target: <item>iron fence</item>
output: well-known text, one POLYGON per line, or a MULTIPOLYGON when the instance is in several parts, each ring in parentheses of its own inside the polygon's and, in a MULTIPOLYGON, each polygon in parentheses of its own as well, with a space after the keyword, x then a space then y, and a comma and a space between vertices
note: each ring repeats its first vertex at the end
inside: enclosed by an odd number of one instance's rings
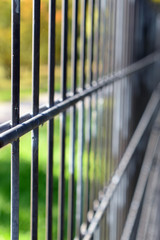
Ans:
POLYGON ((94 0, 72 1, 72 53, 71 80, 72 84, 71 91, 67 92, 67 56, 68 18, 69 0, 62 0, 61 77, 61 99, 55 99, 55 66, 56 0, 49 0, 49 23, 48 38, 49 42, 48 53, 48 101, 44 107, 39 105, 39 94, 40 42, 40 0, 33 0, 32 67, 32 112, 20 117, 20 22, 20 0, 12 0, 12 122, 2 124, 0 128, 0 148, 10 143, 12 144, 11 161, 11 240, 19 240, 19 143, 22 136, 31 131, 32 135, 31 182, 31 206, 30 229, 31 239, 38 239, 38 190, 39 126, 48 122, 48 154, 46 176, 46 239, 52 239, 54 225, 58 226, 58 232, 56 238, 60 240, 65 239, 120 239, 122 233, 136 183, 142 162, 145 147, 147 142, 148 126, 152 117, 158 106, 159 100, 149 105, 153 112, 147 110, 136 131, 133 138, 132 137, 140 117, 145 108, 149 95, 144 105, 137 101, 138 86, 141 80, 138 73, 147 73, 148 68, 152 72, 155 65, 159 63, 159 52, 155 52, 136 62, 134 53, 136 41, 135 36, 137 20, 141 18, 141 11, 136 11, 139 1, 101 0, 94 0), (54 153, 58 143, 54 141, 55 128, 54 119, 58 114, 60 118, 60 157, 56 160, 60 166, 58 198, 58 225, 53 220, 53 212, 55 208, 53 199, 54 195, 54 153), (69 157, 66 156, 67 143, 66 138, 68 120, 70 124, 70 142, 69 146, 70 152, 69 157), (77 65, 80 62, 80 80, 77 73, 77 65), (78 30, 78 18, 81 19, 81 31, 78 30), (80 59, 79 61, 78 46, 80 41, 80 59))

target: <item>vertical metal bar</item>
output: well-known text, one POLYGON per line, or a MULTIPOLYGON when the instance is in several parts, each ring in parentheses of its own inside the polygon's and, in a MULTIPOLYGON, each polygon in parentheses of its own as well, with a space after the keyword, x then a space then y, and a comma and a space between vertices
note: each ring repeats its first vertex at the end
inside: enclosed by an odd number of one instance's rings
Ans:
POLYGON ((98 104, 97 101, 98 103, 97 98, 97 92, 94 96, 94 106, 95 104, 94 109, 94 140, 93 144, 94 154, 94 171, 93 169, 94 175, 94 190, 93 197, 94 195, 94 200, 96 200, 97 196, 97 173, 96 166, 97 150, 97 132, 98 128, 97 130, 98 117, 97 114, 98 116, 97 111, 98 104))
MULTIPOLYGON (((110 153, 111 153, 110 156, 112 163, 112 171, 111 169, 112 174, 114 173, 116 165, 114 160, 113 151, 113 136, 114 126, 113 121, 114 103, 114 95, 115 89, 115 85, 114 81, 111 85, 112 90, 111 93, 111 124, 111 132, 110 141, 111 143, 110 148, 111 146, 110 153)), ((113 6, 112 19, 112 32, 111 30, 112 38, 112 60, 111 73, 114 74, 115 70, 115 39, 116 23, 116 13, 117 1, 115 0, 112 1, 113 6)))
MULTIPOLYGON (((80 238, 80 227, 82 223, 83 216, 82 215, 83 209, 82 211, 83 201, 83 161, 84 141, 84 102, 83 100, 80 104, 79 109, 79 117, 78 115, 79 121, 79 127, 78 131, 79 141, 79 145, 78 164, 79 168, 77 190, 77 234, 80 238)), ((85 89, 85 75, 86 49, 86 16, 87 0, 83 0, 82 2, 81 0, 81 13, 82 17, 81 22, 81 37, 80 35, 81 41, 81 57, 80 55, 81 63, 81 86, 82 90, 85 89)))
MULTIPOLYGON (((127 143, 128 125, 128 120, 129 106, 129 102, 128 95, 129 91, 128 90, 129 76, 127 76, 124 81, 124 100, 123 113, 124 117, 123 134, 123 151, 124 153, 127 143)), ((129 38, 130 20, 131 16, 129 10, 129 3, 130 2, 126 1, 126 17, 125 36, 126 34, 125 41, 125 47, 126 53, 125 51, 124 67, 127 67, 129 64, 129 54, 130 50, 129 43, 130 45, 129 38)))
MULTIPOLYGON (((12 72, 11 76, 12 84, 12 126, 16 126, 19 122, 19 104, 20 82, 20 1, 12 0, 12 60, 11 70, 12 72)), ((19 139, 12 143, 11 162, 11 240, 15 240, 19 239, 19 139)))
POLYGON ((106 139, 107 137, 106 144, 106 165, 107 169, 106 169, 108 174, 107 174, 106 178, 107 176, 106 182, 108 183, 110 181, 111 171, 110 173, 111 165, 110 156, 109 149, 110 151, 109 146, 109 136, 110 128, 109 130, 110 122, 110 116, 109 101, 109 96, 110 90, 109 92, 109 88, 107 85, 106 90, 106 94, 107 108, 106 115, 107 113, 107 118, 106 125, 107 123, 106 130, 106 136, 107 134, 106 139))
MULTIPOLYGON (((52 240, 52 205, 53 185, 53 146, 54 126, 54 121, 52 118, 48 123, 48 162, 47 166, 46 183, 47 184, 46 189, 46 239, 51 240, 52 240)), ((48 38, 49 36, 48 55, 48 82, 49 102, 49 107, 53 106, 54 104, 54 81, 55 75, 54 77, 55 59, 55 18, 56 4, 56 0, 50 0, 49 3, 49 31, 48 38)))
MULTIPOLYGON (((107 75, 108 73, 108 59, 109 53, 108 49, 109 33, 109 1, 107 1, 106 4, 106 8, 104 14, 104 26, 105 26, 103 42, 104 40, 104 49, 103 54, 105 55, 102 55, 103 59, 103 67, 102 71, 103 75, 107 75)), ((108 87, 105 87, 104 91, 105 93, 105 114, 105 135, 104 148, 105 146, 104 152, 105 170, 105 177, 104 182, 105 180, 105 185, 106 185, 109 178, 108 165, 108 119, 109 121, 108 114, 108 87)))
MULTIPOLYGON (((120 103, 120 120, 119 127, 120 125, 119 141, 119 161, 121 160, 122 154, 122 149, 123 145, 122 136, 123 118, 123 112, 122 114, 123 110, 123 79, 121 79, 120 82, 120 101, 119 99, 120 103)), ((122 17, 122 51, 121 55, 122 55, 121 57, 122 59, 120 68, 122 69, 124 66, 124 60, 125 44, 124 45, 125 37, 125 23, 126 7, 125 0, 123 1, 123 5, 122 12, 123 10, 122 17)))
POLYGON ((67 72, 67 43, 68 25, 68 0, 62 0, 62 17, 63 15, 62 22, 62 31, 61 46, 62 50, 61 51, 61 79, 62 89, 61 87, 62 100, 65 100, 66 98, 66 90, 67 72))
POLYGON ((89 97, 89 111, 88 116, 89 114, 88 121, 89 121, 88 126, 89 124, 88 129, 88 139, 87 154, 88 154, 87 161, 87 185, 86 189, 87 193, 87 197, 86 201, 87 207, 87 209, 86 207, 88 213, 89 209, 90 205, 89 206, 90 200, 90 160, 91 144, 91 130, 92 132, 91 125, 91 118, 92 112, 91 103, 92 99, 93 98, 89 97))
MULTIPOLYGON (((103 183, 103 176, 104 172, 103 163, 103 143, 104 145, 103 137, 104 125, 103 127, 104 117, 104 93, 103 88, 100 92, 99 90, 99 108, 100 112, 99 117, 100 115, 99 122, 99 155, 98 159, 100 168, 99 185, 99 195, 100 199, 102 197, 103 183)), ((103 46, 104 48, 104 42, 102 41, 106 40, 104 38, 105 33, 104 29, 105 25, 105 18, 104 14, 105 6, 105 2, 102 2, 102 6, 100 2, 100 27, 99 46, 99 50, 100 54, 99 61, 100 68, 99 69, 99 76, 101 77, 103 76, 102 65, 104 57, 104 51, 103 46)))
MULTIPOLYGON (((95 99, 94 100, 95 104, 94 111, 95 112, 94 117, 94 138, 93 142, 94 156, 94 171, 93 169, 94 175, 94 193, 93 191, 94 200, 98 199, 97 198, 98 193, 97 184, 98 177, 97 174, 97 167, 96 169, 97 160, 96 162, 97 156, 97 141, 98 123, 98 94, 96 91, 95 95, 95 99)), ((98 72, 99 60, 97 55, 98 53, 98 49, 97 51, 98 45, 98 26, 96 21, 95 28, 94 36, 95 40, 93 44, 94 44, 95 54, 95 64, 96 68, 94 76, 97 83, 98 80, 98 78, 99 70, 98 72)), ((95 3, 96 11, 94 12, 97 12, 97 0, 96 1, 96 5, 95 3)), ((99 22, 98 23, 99 25, 99 22)))
POLYGON ((104 214, 102 218, 101 217, 100 230, 100 239, 103 240, 105 239, 104 232, 104 214))
MULTIPOLYGON (((88 135, 88 147, 87 151, 88 157, 87 162, 88 160, 87 167, 87 189, 86 187, 87 195, 87 212, 89 211, 90 205, 90 199, 91 195, 90 188, 91 188, 90 184, 90 161, 91 143, 91 134, 92 128, 91 130, 91 125, 92 117, 91 119, 92 113, 92 105, 91 107, 92 100, 92 96, 90 96, 89 99, 89 115, 88 122, 89 120, 88 135)), ((90 87, 92 84, 93 71, 92 69, 93 57, 93 53, 94 35, 94 16, 95 0, 90 0, 90 7, 91 25, 91 34, 90 38, 89 59, 89 79, 90 87)))
POLYGON ((116 28, 117 14, 117 0, 114 0, 114 7, 113 22, 113 57, 112 68, 113 74, 114 74, 116 70, 115 67, 115 56, 116 52, 115 54, 116 44, 116 28))
POLYGON ((107 1, 106 4, 106 9, 105 13, 106 19, 106 25, 105 29, 106 33, 105 36, 106 34, 105 39, 105 46, 104 50, 105 54, 105 58, 103 63, 104 65, 104 74, 107 75, 108 71, 108 56, 109 54, 108 49, 109 33, 109 12, 110 14, 109 9, 109 1, 107 1))
POLYGON ((111 52, 111 35, 112 23, 111 25, 112 21, 112 0, 108 0, 108 16, 109 14, 108 19, 108 57, 107 61, 108 59, 107 74, 110 74, 111 72, 111 57, 112 59, 111 52))
POLYGON ((105 86, 104 91, 104 130, 105 128, 104 133, 105 137, 104 142, 104 170, 105 174, 104 179, 104 184, 106 187, 107 183, 108 176, 107 165, 107 151, 108 153, 107 146, 107 128, 108 124, 107 109, 108 111, 107 107, 108 109, 107 100, 107 89, 105 86))
POLYGON ((102 122, 101 116, 102 112, 101 111, 101 91, 100 89, 97 93, 97 100, 98 104, 97 113, 97 160, 96 158, 97 164, 97 178, 98 176, 97 183, 97 191, 98 189, 97 195, 99 201, 100 199, 100 193, 99 195, 101 188, 101 170, 102 172, 101 165, 101 120, 102 122))
POLYGON ((125 66, 126 68, 128 64, 129 66, 129 60, 128 62, 129 58, 129 53, 130 49, 129 42, 130 44, 129 39, 129 33, 131 16, 129 10, 129 1, 126 1, 126 31, 125 29, 126 35, 126 45, 125 43, 126 48, 125 61, 125 66))
POLYGON ((94 160, 93 156, 94 148, 93 150, 94 136, 95 131, 94 126, 94 97, 92 94, 91 109, 92 107, 91 124, 91 154, 90 159, 91 163, 90 174, 90 198, 89 207, 91 211, 93 211, 93 207, 94 195, 94 177, 93 179, 94 173, 94 160))
MULTIPOLYGON (((135 3, 133 2, 129 2, 130 16, 129 14, 130 18, 129 33, 129 45, 128 43, 129 51, 129 58, 128 60, 130 65, 132 63, 133 59, 133 49, 134 33, 134 17, 135 5, 134 7, 135 3)), ((133 85, 132 80, 132 76, 130 76, 130 80, 128 84, 129 86, 129 114, 130 112, 129 117, 130 117, 129 120, 128 138, 128 143, 129 141, 131 136, 132 128, 132 120, 131 116, 132 108, 132 87, 133 85)))
POLYGON ((64 235, 64 213, 65 191, 65 143, 66 125, 66 112, 64 112, 61 116, 61 151, 61 159, 60 170, 59 187, 59 216, 58 233, 58 239, 61 240, 63 239, 64 235))
POLYGON ((101 23, 100 25, 101 21, 101 15, 100 17, 101 11, 101 0, 98 0, 98 22, 97 37, 96 41, 97 55, 97 62, 96 66, 97 64, 96 69, 96 81, 98 81, 99 75, 99 56, 100 52, 99 54, 100 46, 100 31, 101 23))
MULTIPOLYGON (((40 0, 34 0, 33 3, 33 36, 32 49, 33 47, 32 54, 32 99, 33 103, 32 107, 33 115, 34 115, 38 114, 39 110, 39 66, 40 44, 40 0)), ((38 140, 39 132, 38 128, 37 128, 32 131, 32 153, 31 174, 31 238, 32 240, 36 240, 38 236, 38 140)))
MULTIPOLYGON (((128 46, 129 50, 129 59, 128 57, 129 64, 131 64, 133 60, 133 40, 134 36, 133 38, 134 30, 134 4, 136 3, 130 2, 129 3, 129 13, 130 18, 129 33, 129 42, 128 46)), ((128 136, 128 142, 129 142, 131 135, 131 119, 132 103, 132 76, 130 76, 130 80, 128 84, 129 98, 129 105, 128 103, 129 111, 129 119, 128 136)))
MULTIPOLYGON (((70 128, 71 142, 70 141, 71 147, 70 165, 69 170, 70 175, 69 182, 69 203, 68 214, 69 218, 68 225, 68 240, 72 240, 74 236, 74 213, 75 197, 74 199, 75 193, 75 154, 76 126, 76 108, 74 105, 71 109, 71 124, 70 128)), ((74 95, 76 93, 77 83, 77 38, 78 30, 77 26, 78 22, 78 0, 74 0, 73 2, 72 13, 73 18, 72 21, 72 47, 73 45, 72 52, 72 91, 74 95)))
POLYGON ((126 62, 126 66, 130 64, 130 60, 131 46, 131 34, 132 36, 131 30, 133 33, 133 29, 131 29, 132 23, 131 24, 132 18, 132 12, 130 10, 130 2, 126 2, 128 3, 127 6, 128 4, 127 9, 127 18, 128 22, 127 27, 127 51, 126 62))
MULTIPOLYGON (((103 103, 103 109, 102 126, 101 128, 102 130, 101 146, 102 150, 102 183, 103 187, 105 187, 106 181, 105 182, 107 172, 106 169, 106 160, 105 156, 106 148, 106 134, 104 134, 104 129, 106 129, 106 124, 107 120, 106 115, 106 88, 104 88, 102 89, 103 103)), ((104 2, 102 8, 102 13, 103 27, 102 34, 103 32, 102 45, 102 49, 101 47, 102 55, 102 65, 103 63, 102 70, 102 78, 105 74, 105 60, 106 54, 105 50, 106 42, 106 23, 107 25, 106 18, 106 10, 107 4, 108 3, 104 2)))
POLYGON ((72 88, 73 94, 76 94, 77 82, 77 40, 78 28, 77 23, 78 25, 78 6, 79 0, 75 0, 73 1, 74 3, 73 8, 72 12, 73 10, 72 17, 73 15, 72 26, 72 47, 73 45, 72 52, 72 88))
POLYGON ((107 233, 106 220, 106 216, 107 210, 105 210, 104 215, 104 230, 103 228, 104 234, 104 240, 107 240, 107 233))
POLYGON ((121 198, 120 193, 121 195, 120 190, 120 185, 119 183, 117 190, 117 221, 116 226, 117 236, 119 240, 120 238, 120 220, 121 222, 120 215, 121 217, 120 212, 121 212, 120 207, 120 202, 121 198))
MULTIPOLYGON (((120 159, 121 159, 124 152, 124 143, 125 145, 124 136, 124 128, 126 127, 125 124, 125 107, 124 109, 125 103, 125 78, 121 80, 121 100, 122 98, 121 107, 121 114, 122 112, 121 119, 121 148, 120 159)), ((127 0, 124 0, 124 7, 123 24, 123 40, 122 57, 122 64, 121 68, 124 68, 126 65, 126 56, 127 48, 126 50, 127 38, 127 24, 128 26, 127 20, 128 22, 127 15, 127 0)))
MULTIPOLYGON (((92 130, 93 139, 92 143, 93 147, 93 177, 94 175, 93 182, 93 200, 97 199, 96 198, 96 148, 95 150, 96 142, 96 136, 97 132, 96 134, 97 128, 96 121, 97 117, 96 108, 96 96, 94 93, 93 98, 94 96, 93 100, 93 104, 94 110, 92 111, 93 115, 92 117, 93 121, 93 132, 92 130)), ((91 203, 92 205, 93 208, 93 202, 91 203)))
POLYGON ((76 234, 79 238, 80 234, 80 227, 82 223, 82 217, 83 207, 82 209, 83 203, 83 166, 83 159, 84 137, 84 105, 82 102, 79 106, 78 113, 78 141, 79 139, 78 146, 78 175, 77 188, 77 192, 76 209, 76 234))
MULTIPOLYGON (((98 92, 96 92, 96 134, 94 146, 95 147, 94 152, 95 169, 96 181, 96 187, 95 185, 96 193, 95 191, 96 195, 95 197, 98 198, 98 193, 99 189, 98 185, 99 179, 99 174, 97 174, 97 157, 98 153, 97 155, 98 149, 98 135, 99 137, 98 130, 98 110, 99 112, 98 107, 98 92)), ((96 80, 98 83, 99 73, 99 48, 100 42, 99 44, 100 36, 100 14, 101 4, 101 0, 98 0, 98 6, 97 4, 98 12, 98 19, 97 32, 95 41, 96 49, 96 80)))
MULTIPOLYGON (((95 26, 94 22, 95 10, 95 0, 91 0, 90 3, 91 22, 91 33, 90 40, 90 44, 89 67, 89 78, 90 86, 92 85, 93 77, 93 64, 94 46, 94 32, 95 26)), ((91 96, 89 100, 89 110, 90 110, 89 114, 90 118, 89 117, 90 124, 89 133, 90 139, 88 147, 89 157, 90 158, 89 154, 90 156, 91 149, 93 145, 93 135, 92 131, 93 123, 93 110, 92 112, 93 106, 93 96, 91 96)), ((89 207, 92 211, 93 207, 94 195, 94 181, 92 176, 92 180, 90 183, 90 192, 89 203, 89 207)), ((91 177, 94 173, 94 159, 92 158, 93 159, 89 159, 89 161, 92 161, 91 172, 91 177)))
POLYGON ((124 189, 125 181, 125 175, 123 175, 121 182, 122 185, 121 194, 123 200, 122 201, 122 207, 123 205, 122 210, 121 225, 121 230, 120 235, 122 235, 123 228, 125 216, 125 210, 124 212, 125 208, 125 193, 124 189))
POLYGON ((103 3, 105 4, 103 11, 102 9, 103 13, 103 36, 102 51, 103 49, 102 54, 102 65, 103 63, 102 70, 102 76, 103 76, 105 75, 105 71, 106 63, 105 64, 106 58, 106 54, 107 56, 106 49, 107 42, 106 39, 106 34, 107 30, 106 32, 107 21, 106 14, 107 6, 107 2, 103 3))
MULTIPOLYGON (((107 127, 106 131, 107 137, 107 158, 108 164, 107 162, 108 168, 108 179, 106 180, 110 181, 111 173, 111 165, 110 150, 110 126, 111 122, 110 105, 110 100, 111 86, 108 86, 107 89, 107 121, 107 127)), ((111 48, 110 50, 111 42, 111 16, 112 11, 111 6, 111 0, 108 0, 108 14, 109 12, 108 21, 108 43, 107 41, 108 48, 107 65, 107 74, 110 74, 111 58, 111 48)))
POLYGON ((76 134, 75 130, 76 126, 76 108, 75 106, 71 108, 71 124, 70 128, 71 140, 71 153, 70 158, 69 175, 70 173, 69 180, 69 191, 68 208, 68 239, 72 240, 74 236, 74 216, 75 198, 75 177, 75 146, 76 134))
POLYGON ((86 41, 86 14, 87 0, 83 0, 82 3, 82 16, 81 31, 81 41, 82 45, 81 58, 81 65, 82 63, 81 68, 82 68, 81 79, 81 86, 83 90, 85 87, 85 64, 86 60, 85 62, 86 48, 86 43, 85 45, 86 41))
MULTIPOLYGON (((119 97, 120 89, 119 84, 120 86, 120 82, 116 82, 118 83, 115 83, 114 100, 114 131, 113 146, 114 156, 116 159, 116 164, 118 167, 119 159, 119 128, 120 104, 119 97)), ((115 69, 116 73, 118 71, 120 67, 119 68, 121 57, 121 56, 122 40, 121 42, 122 36, 121 38, 122 32, 121 30, 122 26, 122 14, 123 2, 122 2, 119 0, 117 0, 116 5, 117 5, 116 22, 116 27, 115 46, 115 69)))
POLYGON ((90 86, 92 85, 93 75, 93 66, 92 68, 93 60, 93 53, 94 37, 94 20, 95 4, 95 0, 90 0, 90 7, 91 23, 91 29, 90 44, 90 48, 89 63, 89 78, 90 86))
POLYGON ((130 34, 130 41, 129 39, 131 48, 130 53, 130 63, 133 63, 133 56, 134 46, 134 42, 135 26, 135 7, 136 9, 135 4, 136 6, 135 2, 130 2, 131 7, 130 11, 131 13, 131 21, 130 32, 129 36, 130 34))
POLYGON ((98 180, 99 176, 97 172, 98 168, 97 170, 98 166, 97 160, 98 150, 98 146, 97 148, 98 144, 98 130, 99 132, 98 125, 99 121, 97 120, 99 119, 98 116, 98 92, 96 92, 96 133, 95 146, 95 150, 94 154, 95 160, 95 168, 97 169, 95 169, 96 185, 95 190, 96 188, 96 198, 94 199, 98 199, 98 189, 99 191, 98 186, 98 180))
POLYGON ((99 177, 99 197, 101 201, 101 194, 102 194, 101 190, 103 190, 103 169, 104 171, 103 166, 103 155, 102 157, 103 149, 103 126, 104 128, 103 123, 103 113, 104 115, 103 109, 104 111, 103 107, 104 101, 103 88, 100 92, 99 90, 99 111, 100 109, 99 114, 99 160, 98 158, 100 168, 99 177))
POLYGON ((106 116, 106 92, 105 90, 107 89, 103 88, 103 113, 102 128, 103 129, 102 132, 102 174, 103 172, 102 177, 102 183, 103 189, 104 189, 106 185, 106 180, 105 182, 107 172, 106 171, 106 161, 105 157, 106 147, 106 135, 104 129, 106 129, 106 119, 107 121, 106 116))
MULTIPOLYGON (((112 177, 113 173, 113 168, 114 168, 113 164, 112 151, 112 137, 113 131, 112 133, 113 113, 113 101, 114 87, 114 83, 110 85, 109 90, 110 91, 109 96, 109 117, 110 121, 109 126, 109 155, 110 163, 110 168, 111 176, 109 177, 112 177)), ((111 14, 110 19, 111 17, 110 24, 110 42, 109 44, 110 52, 109 71, 109 74, 113 75, 113 58, 114 46, 113 35, 114 21, 113 23, 114 15, 114 0, 112 0, 111 2, 110 0, 111 8, 111 14)))
MULTIPOLYGON (((124 128, 123 133, 124 138, 123 142, 124 140, 123 153, 124 153, 127 143, 127 139, 126 139, 127 137, 125 132, 128 131, 128 116, 129 104, 129 100, 127 96, 128 94, 128 87, 129 77, 128 75, 125 79, 124 84, 124 93, 125 91, 124 98, 124 123, 123 130, 124 128)), ((130 2, 126 1, 126 31, 125 29, 126 35, 126 47, 125 62, 125 66, 126 68, 129 64, 129 39, 130 19, 131 17, 129 11, 129 3, 130 2)))
MULTIPOLYGON (((62 240, 64 236, 64 216, 65 188, 65 147, 66 127, 66 112, 63 112, 61 116, 61 163, 60 170, 59 189, 59 216, 58 235, 58 240, 62 240)), ((61 92, 62 96, 62 100, 66 100, 66 92, 67 72, 67 44, 68 24, 68 0, 63 0, 62 3, 62 12, 63 16, 62 21, 62 28, 61 49, 61 88, 62 86, 61 92)))

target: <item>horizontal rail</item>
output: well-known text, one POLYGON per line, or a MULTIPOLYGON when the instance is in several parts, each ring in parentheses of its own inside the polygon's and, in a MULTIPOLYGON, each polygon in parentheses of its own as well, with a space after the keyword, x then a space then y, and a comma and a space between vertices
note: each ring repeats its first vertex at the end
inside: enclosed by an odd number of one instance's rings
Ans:
MULTIPOLYGON (((142 117, 131 140, 128 146, 116 171, 112 178, 110 183, 107 188, 106 192, 95 214, 83 239, 84 240, 88 240, 92 239, 93 235, 101 220, 106 210, 109 205, 110 201, 112 198, 118 186, 119 185, 124 174, 137 147, 145 132, 145 131, 152 120, 152 118, 155 113, 157 114, 158 110, 160 107, 160 85, 159 83, 158 89, 154 91, 150 100, 142 117)), ((124 238, 127 239, 129 238, 124 238)))
MULTIPOLYGON (((5 122, 0 125, 0 134, 12 128, 11 120, 10 120, 6 122, 5 122)), ((33 117, 34 116, 30 113, 26 113, 20 118, 19 123, 21 124, 26 121, 33 117)), ((47 110, 49 107, 45 105, 41 106, 39 109, 39 113, 41 113, 47 110)), ((58 100, 54 102, 56 103, 54 104, 58 104, 60 101, 58 100)))
POLYGON ((86 97, 91 95, 96 92, 100 89, 117 81, 142 69, 150 65, 159 60, 160 60, 160 53, 156 51, 156 53, 151 54, 141 60, 140 60, 110 76, 105 76, 101 78, 100 78, 98 82, 93 82, 91 87, 87 88, 79 93, 76 94, 58 103, 44 111, 17 125, 6 131, 1 134, 0 135, 0 148, 1 148, 10 143, 11 143, 28 132, 39 126, 43 124, 47 121, 51 119, 55 116, 64 111, 71 106, 75 105, 78 102, 82 100, 86 97))

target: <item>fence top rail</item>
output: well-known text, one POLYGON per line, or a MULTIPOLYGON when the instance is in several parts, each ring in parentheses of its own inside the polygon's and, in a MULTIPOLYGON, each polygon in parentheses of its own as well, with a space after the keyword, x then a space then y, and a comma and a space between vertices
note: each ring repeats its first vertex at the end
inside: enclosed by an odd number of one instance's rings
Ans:
MULTIPOLYGON (((100 89, 115 82, 144 68, 160 60, 160 52, 158 51, 154 53, 153 53, 142 59, 119 71, 109 76, 108 75, 101 78, 100 78, 98 82, 92 82, 92 86, 89 87, 69 97, 64 100, 58 101, 57 104, 55 102, 54 106, 47 108, 47 107, 38 114, 34 116, 30 115, 32 114, 26 114, 26 119, 23 115, 21 119, 25 119, 26 120, 24 122, 20 123, 13 127, 7 122, 6 124, 6 128, 7 130, 0 134, 0 148, 1 148, 10 143, 11 143, 19 138, 28 132, 43 124, 47 121, 51 119, 55 116, 64 111, 71 106, 75 105, 78 102, 85 99, 87 96, 91 96, 92 94, 96 92, 100 89)), ((3 124, 2 128, 4 129, 5 128, 5 124, 3 124)))

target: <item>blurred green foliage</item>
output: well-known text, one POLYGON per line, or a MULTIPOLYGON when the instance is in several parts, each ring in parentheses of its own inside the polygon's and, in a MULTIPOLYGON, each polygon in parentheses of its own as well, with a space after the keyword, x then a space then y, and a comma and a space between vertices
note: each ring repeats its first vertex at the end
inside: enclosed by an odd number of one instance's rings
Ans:
MULTIPOLYGON (((0 67, 4 67, 6 76, 10 78, 11 54, 11 0, 1 0, 0 3, 0 67)), ((21 51, 20 55, 21 61, 21 65, 26 67, 31 68, 32 52, 32 0, 21 0, 21 30, 20 28, 21 35, 21 51)), ((49 0, 41 0, 41 15, 40 38, 40 61, 42 65, 47 65, 48 59, 48 8, 49 0)), ((56 6, 56 49, 55 47, 56 55, 55 53, 56 60, 56 64, 60 66, 61 50, 61 22, 62 16, 61 1, 57 1, 56 6)), ((72 1, 69 1, 68 20, 68 31, 71 32, 72 12, 72 1)), ((68 58, 72 57, 71 56, 71 34, 68 34, 68 58)))
POLYGON ((8 0, 1 0, 0 3, 0 65, 4 67, 5 69, 6 74, 9 74, 10 76, 10 68, 11 50, 11 10, 10 1, 8 0))

